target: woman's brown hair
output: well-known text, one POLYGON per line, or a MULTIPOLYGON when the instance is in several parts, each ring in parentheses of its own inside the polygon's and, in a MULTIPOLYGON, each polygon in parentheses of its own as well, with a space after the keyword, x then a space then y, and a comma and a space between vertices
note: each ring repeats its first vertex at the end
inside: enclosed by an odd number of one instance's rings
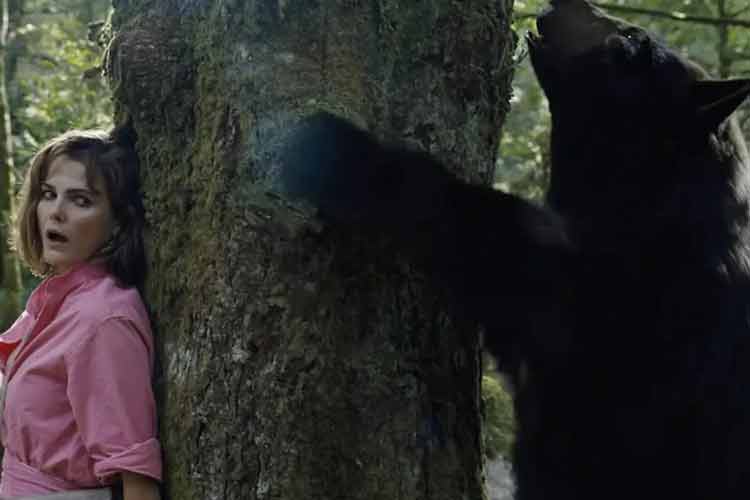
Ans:
POLYGON ((60 156, 66 156, 84 165, 88 184, 92 187, 99 176, 103 179, 111 206, 116 228, 112 237, 97 255, 123 286, 141 286, 145 277, 146 261, 142 233, 144 225, 144 212, 140 189, 138 160, 134 147, 134 134, 130 126, 114 129, 109 132, 93 130, 88 131, 71 130, 47 142, 30 161, 19 196, 20 200, 11 243, 24 263, 36 274, 43 276, 49 274, 51 269, 42 259, 43 248, 36 212, 42 194, 41 185, 53 160, 60 156))

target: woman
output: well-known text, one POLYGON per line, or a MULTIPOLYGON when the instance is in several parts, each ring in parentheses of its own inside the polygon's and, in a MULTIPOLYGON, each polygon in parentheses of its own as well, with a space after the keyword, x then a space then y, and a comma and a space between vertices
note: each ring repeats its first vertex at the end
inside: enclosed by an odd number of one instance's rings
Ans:
POLYGON ((0 339, 0 367, 5 378, 5 402, 0 429, 4 451, 0 498, 13 499, 58 494, 49 498, 108 498, 122 494, 123 500, 157 500, 162 464, 159 444, 156 438, 156 414, 151 382, 154 347, 147 313, 138 291, 146 271, 142 239, 143 209, 139 191, 137 160, 133 150, 120 133, 70 131, 50 141, 34 157, 25 177, 13 243, 23 262, 44 279, 29 298, 25 312, 0 339))

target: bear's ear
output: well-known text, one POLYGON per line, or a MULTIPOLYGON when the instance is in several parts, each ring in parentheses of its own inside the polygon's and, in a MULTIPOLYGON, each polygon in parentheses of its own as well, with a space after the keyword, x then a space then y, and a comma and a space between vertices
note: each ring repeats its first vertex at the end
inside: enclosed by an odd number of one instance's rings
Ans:
POLYGON ((691 90, 691 98, 699 123, 708 130, 715 130, 750 94, 750 79, 738 79, 734 80, 705 80, 693 82, 691 90))

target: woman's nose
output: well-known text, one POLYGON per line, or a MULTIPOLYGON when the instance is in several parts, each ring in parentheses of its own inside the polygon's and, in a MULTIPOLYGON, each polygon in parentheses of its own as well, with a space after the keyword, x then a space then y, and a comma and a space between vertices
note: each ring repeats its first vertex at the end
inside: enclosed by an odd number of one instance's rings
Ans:
POLYGON ((59 198, 53 202, 51 207, 50 218, 57 222, 61 222, 65 220, 65 214, 62 200, 59 198))

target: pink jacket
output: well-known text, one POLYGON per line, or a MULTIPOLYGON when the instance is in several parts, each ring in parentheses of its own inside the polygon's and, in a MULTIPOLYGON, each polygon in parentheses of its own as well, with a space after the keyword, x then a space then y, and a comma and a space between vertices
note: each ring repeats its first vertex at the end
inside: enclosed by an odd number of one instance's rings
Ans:
POLYGON ((51 277, 42 282, 29 298, 25 312, 0 338, 0 368, 8 379, 4 421, 0 434, 4 450, 0 496, 11 497, 101 486, 112 482, 120 471, 132 471, 160 480, 162 472, 160 447, 156 437, 156 411, 151 382, 154 353, 153 340, 147 313, 138 292, 134 289, 120 288, 102 266, 84 264, 61 276, 51 277), (25 333, 31 329, 32 337, 17 357, 11 372, 6 374, 6 361, 25 333))

